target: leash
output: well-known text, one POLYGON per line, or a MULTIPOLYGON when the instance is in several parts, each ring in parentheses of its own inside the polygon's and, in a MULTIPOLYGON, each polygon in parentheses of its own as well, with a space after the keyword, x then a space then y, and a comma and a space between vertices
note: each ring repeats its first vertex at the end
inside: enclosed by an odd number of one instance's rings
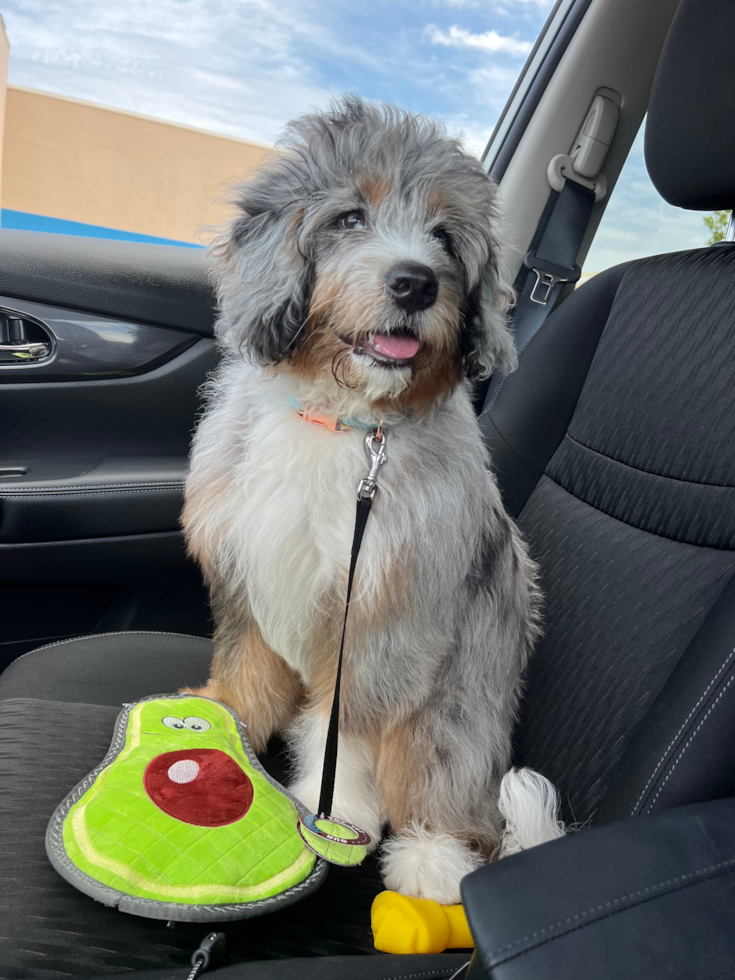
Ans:
POLYGON ((366 524, 377 489, 377 474, 387 457, 385 452, 386 436, 382 429, 382 422, 377 431, 366 436, 364 442, 371 465, 369 475, 358 484, 356 516, 347 586, 345 609, 337 667, 333 700, 326 743, 320 796, 318 809, 320 817, 327 817, 331 812, 333 800, 337 758, 340 697, 343 657, 346 631, 355 569, 366 524))
POLYGON ((355 523, 347 585, 345 608, 337 666, 333 699, 326 741, 318 811, 316 815, 310 814, 300 818, 300 822, 313 834, 331 841, 353 845, 370 843, 370 838, 365 832, 341 819, 331 818, 337 763, 339 727, 340 697, 345 639, 355 570, 365 528, 378 487, 377 481, 379 470, 386 460, 386 435, 381 421, 377 429, 366 434, 364 444, 370 465, 368 476, 362 479, 358 485, 355 523), (329 821, 357 832, 357 838, 337 837, 318 825, 317 820, 329 821))

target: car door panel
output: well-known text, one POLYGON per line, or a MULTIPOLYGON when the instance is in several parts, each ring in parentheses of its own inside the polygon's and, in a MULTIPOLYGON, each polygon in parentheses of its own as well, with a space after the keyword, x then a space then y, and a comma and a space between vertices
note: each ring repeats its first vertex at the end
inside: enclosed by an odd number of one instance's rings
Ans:
POLYGON ((18 655, 40 644, 88 632, 142 629, 207 634, 211 624, 200 570, 187 558, 179 522, 191 435, 201 404, 199 389, 219 360, 212 335, 214 304, 203 250, 0 231, 0 308, 23 315, 48 332, 54 346, 53 356, 22 367, 0 365, 0 669, 18 655))
POLYGON ((152 324, 211 337, 214 316, 213 297, 203 250, 198 249, 79 237, 46 233, 0 229, 0 295, 20 298, 76 310, 103 314, 119 319, 152 324))
POLYGON ((0 470, 0 506, 2 510, 0 542, 33 542, 144 533, 177 529, 187 468, 187 457, 105 458, 84 472, 61 476, 54 464, 29 464, 23 477, 4 477, 0 470))

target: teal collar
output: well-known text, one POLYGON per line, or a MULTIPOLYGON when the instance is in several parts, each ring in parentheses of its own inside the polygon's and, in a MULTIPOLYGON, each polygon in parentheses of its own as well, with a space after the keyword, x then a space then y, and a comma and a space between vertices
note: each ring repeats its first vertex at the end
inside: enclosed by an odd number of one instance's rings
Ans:
POLYGON ((289 403, 299 417, 308 422, 319 425, 336 432, 357 429, 364 431, 370 431, 378 428, 379 422, 365 423, 356 418, 349 418, 345 419, 326 413, 314 413, 309 411, 297 400, 293 396, 289 396, 289 403))

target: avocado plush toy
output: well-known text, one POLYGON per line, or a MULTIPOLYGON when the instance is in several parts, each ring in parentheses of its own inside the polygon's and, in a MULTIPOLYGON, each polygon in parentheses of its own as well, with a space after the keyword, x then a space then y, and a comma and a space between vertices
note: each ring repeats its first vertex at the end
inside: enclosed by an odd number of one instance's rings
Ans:
POLYGON ((229 708, 218 702, 189 694, 146 699, 125 707, 118 718, 110 750, 104 760, 64 799, 51 818, 46 837, 47 854, 57 871, 80 890, 106 904, 141 916, 188 921, 224 920, 251 916, 289 904, 320 885, 327 867, 315 850, 334 863, 357 864, 366 853, 352 828, 337 824, 317 828, 332 833, 331 840, 313 836, 299 821, 308 816, 304 807, 265 772, 250 747, 244 726, 229 708), (355 838, 355 845, 337 843, 339 839, 355 838))

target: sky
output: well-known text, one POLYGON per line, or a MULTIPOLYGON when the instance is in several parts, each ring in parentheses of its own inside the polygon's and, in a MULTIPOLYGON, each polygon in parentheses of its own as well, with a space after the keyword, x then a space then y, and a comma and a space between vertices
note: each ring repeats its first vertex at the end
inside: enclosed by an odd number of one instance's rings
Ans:
MULTIPOLYGON (((271 144, 287 120, 344 92, 390 101, 443 119, 453 133, 463 133, 468 149, 480 156, 530 49, 553 4, 551 0, 5 0, 1 7, 11 45, 10 82, 226 134, 271 144)), ((631 257, 704 244, 707 236, 700 215, 671 208, 659 199, 644 170, 641 133, 618 184, 584 270, 593 272, 631 257)))
POLYGON ((473 152, 480 154, 530 49, 552 5, 552 0, 6 0, 1 9, 11 43, 10 82, 271 144, 287 119, 348 90, 369 98, 384 99, 443 118, 453 131, 463 131, 473 152))

